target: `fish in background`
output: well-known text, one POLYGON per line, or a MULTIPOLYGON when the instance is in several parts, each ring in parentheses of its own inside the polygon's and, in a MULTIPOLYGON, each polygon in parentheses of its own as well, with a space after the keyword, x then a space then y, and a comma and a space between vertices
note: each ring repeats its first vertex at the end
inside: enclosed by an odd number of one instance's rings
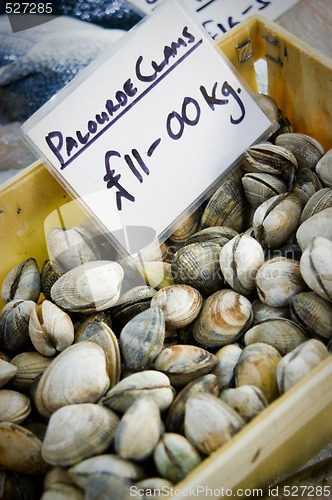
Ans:
POLYGON ((94 60, 104 51, 108 49, 127 32, 121 29, 105 29, 94 24, 85 22, 65 16, 61 16, 45 24, 16 33, 12 33, 7 16, 0 16, 0 123, 7 123, 13 121, 23 122, 27 119, 71 80, 85 67, 94 60))

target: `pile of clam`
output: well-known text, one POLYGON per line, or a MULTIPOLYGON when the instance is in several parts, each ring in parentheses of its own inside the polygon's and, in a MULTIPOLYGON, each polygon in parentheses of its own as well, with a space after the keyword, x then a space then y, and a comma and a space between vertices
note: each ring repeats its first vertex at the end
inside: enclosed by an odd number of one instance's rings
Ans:
MULTIPOLYGON (((329 354, 332 338, 332 150, 325 152, 318 141, 283 126, 269 142, 252 146, 245 152, 242 167, 225 180, 207 202, 195 212, 154 252, 145 252, 136 266, 117 255, 89 223, 67 229, 55 228, 46 236, 51 259, 47 260, 40 271, 33 257, 17 265, 7 276, 2 284, 1 295, 6 304, 0 314, 0 456, 2 499, 130 499, 138 490, 150 498, 154 488, 164 491, 180 481, 207 456, 225 443, 269 404, 304 377, 329 354)), ((278 112, 270 98, 261 97, 278 112)))

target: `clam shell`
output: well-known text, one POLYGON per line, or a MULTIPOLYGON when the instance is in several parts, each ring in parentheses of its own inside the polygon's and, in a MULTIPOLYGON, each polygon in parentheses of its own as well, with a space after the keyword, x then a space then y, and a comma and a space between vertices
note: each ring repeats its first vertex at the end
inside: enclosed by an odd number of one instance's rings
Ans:
POLYGON ((101 347, 104 352, 106 360, 106 367, 109 378, 110 387, 112 387, 119 382, 121 371, 121 361, 120 350, 117 337, 108 324, 100 318, 98 314, 86 319, 79 327, 75 333, 75 343, 83 342, 84 341, 93 342, 101 347))
POLYGON ((10 302, 4 306, 0 313, 0 349, 1 349, 8 354, 14 355, 24 349, 29 340, 29 330, 28 332, 30 314, 35 305, 34 301, 28 300, 25 301, 18 299, 10 302))
POLYGON ((243 385, 236 388, 230 388, 226 389, 221 393, 220 397, 224 402, 236 410, 246 423, 251 420, 267 407, 268 403, 262 391, 258 387, 251 385, 243 385))
POLYGON ((43 373, 46 369, 52 362, 53 358, 48 357, 44 356, 37 352, 31 351, 33 352, 23 352, 14 357, 11 361, 11 363, 16 369, 16 373, 12 379, 10 384, 11 388, 15 389, 19 391, 28 391, 30 387, 36 378, 43 373))
POLYGON ((104 352, 101 347, 94 343, 85 341, 71 346, 66 349, 55 358, 45 371, 41 377, 36 388, 35 397, 35 404, 37 409, 40 414, 46 417, 50 417, 56 410, 68 404, 85 403, 92 403, 96 402, 105 394, 109 387, 109 378, 106 369, 106 361, 104 352))
POLYGON ((238 234, 235 230, 226 226, 211 226, 196 232, 187 240, 186 244, 188 245, 194 243, 208 242, 217 243, 222 246, 238 234))
POLYGON ((318 177, 315 172, 307 168, 302 168, 304 169, 299 170, 296 176, 294 184, 292 190, 292 192, 296 194, 306 202, 319 190, 323 187, 318 177))
POLYGON ((220 253, 220 266, 224 277, 228 284, 237 292, 244 295, 249 295, 255 288, 255 278, 257 270, 264 261, 264 253, 262 248, 258 241, 246 234, 242 234, 235 237, 223 246, 220 253))
POLYGON ((124 414, 120 421, 115 438, 115 449, 119 456, 126 459, 137 460, 141 460, 145 459, 151 455, 159 440, 161 429, 161 421, 160 412, 157 404, 153 398, 147 396, 136 401, 124 414))
POLYGON ((31 411, 30 399, 26 396, 16 391, 2 389, 0 392, 0 422, 11 422, 19 424, 25 420, 31 411))
POLYGON ((175 390, 171 387, 169 378, 165 374, 155 370, 146 370, 144 371, 135 373, 128 376, 122 380, 106 393, 102 399, 102 403, 112 409, 118 412, 124 412, 137 400, 148 395, 154 399, 161 412, 169 407, 173 400, 175 390))
POLYGON ((149 368, 162 349, 165 337, 165 324, 164 315, 161 309, 157 307, 150 307, 150 309, 144 311, 136 316, 125 325, 121 332, 119 341, 122 355, 128 371, 139 371, 149 368))
POLYGON ((212 372, 217 378, 219 389, 220 391, 232 385, 234 381, 234 373, 236 365, 240 356, 242 352, 242 348, 237 344, 230 344, 221 348, 216 352, 217 362, 215 367, 212 372))
POLYGON ((252 207, 256 208, 268 199, 279 194, 284 193, 288 190, 284 181, 275 175, 260 172, 246 173, 241 179, 243 186, 246 198, 252 207))
POLYGON ((323 343, 316 339, 309 339, 282 358, 282 360, 278 363, 277 372, 277 380, 280 393, 283 393, 287 391, 308 374, 322 361, 328 356, 327 350, 323 343))
POLYGON ((262 343, 256 343, 244 348, 238 361, 235 371, 235 383, 236 387, 244 385, 253 385, 259 388, 263 393, 269 403, 278 397, 279 393, 278 389, 276 373, 277 366, 281 358, 280 353, 272 346, 262 343))
POLYGON ((17 367, 3 359, 0 358, 0 387, 4 386, 4 385, 14 377, 17 371, 17 367))
POLYGON ((99 474, 108 475, 113 475, 129 479, 135 481, 142 479, 145 475, 144 470, 137 464, 113 454, 103 454, 91 457, 84 460, 71 467, 68 471, 69 475, 77 486, 83 489, 87 489, 92 476, 99 474))
POLYGON ((167 374, 170 380, 172 385, 183 386, 195 379, 210 372, 214 367, 217 361, 215 356, 204 349, 195 346, 178 344, 170 347, 164 348, 155 360, 154 364, 154 368, 167 374))
POLYGON ((277 195, 272 197, 258 207, 255 212, 253 218, 253 224, 255 237, 263 247, 270 248, 277 248, 284 244, 288 239, 298 228, 301 212, 305 203, 301 198, 292 192, 277 195))
POLYGON ((73 484, 67 470, 61 467, 52 467, 46 474, 44 478, 44 486, 43 493, 40 500, 84 500, 84 492, 79 488, 73 484))
POLYGON ((332 336, 332 308, 330 303, 313 292, 303 292, 292 297, 290 301, 290 311, 292 319, 313 337, 318 337, 319 340, 325 339, 329 340, 332 336))
POLYGON ((34 258, 29 258, 16 266, 9 272, 2 283, 1 292, 1 296, 4 302, 8 302, 19 299, 25 301, 31 300, 37 302, 40 294, 40 275, 37 263, 34 258))
POLYGON ((247 346, 258 342, 271 345, 277 349, 282 356, 286 354, 302 343, 307 340, 307 338, 302 329, 294 322, 283 318, 269 318, 257 323, 244 334, 244 341, 247 346))
POLYGON ((308 247, 314 238, 320 236, 328 239, 332 242, 332 226, 331 222, 332 214, 332 207, 323 210, 317 213, 304 221, 299 227, 296 233, 297 242, 303 251, 308 247))
POLYGON ((332 188, 324 188, 319 190, 314 194, 310 198, 306 204, 302 212, 300 219, 300 224, 301 224, 312 216, 318 213, 327 208, 332 208, 332 188))
POLYGON ((35 306, 31 313, 29 323, 29 335, 33 345, 37 351, 46 356, 53 356, 60 352, 73 343, 74 337, 74 327, 71 318, 57 306, 48 300, 44 300, 41 304, 35 306))
POLYGON ((244 331, 248 328, 252 320, 252 311, 251 304, 247 298, 230 289, 226 289, 216 292, 206 299, 200 313, 193 326, 193 334, 196 341, 205 347, 220 347, 233 342, 242 335, 244 331))
POLYGON ((308 135, 300 133, 286 133, 278 136, 275 141, 276 145, 284 147, 293 153, 297 161, 299 169, 306 168, 313 169, 325 152, 320 143, 308 135))
POLYGON ((316 237, 305 250, 302 255, 300 262, 301 273, 305 282, 315 293, 324 299, 332 303, 332 241, 322 237, 316 237))
POLYGON ((231 407, 215 396, 203 393, 199 393, 189 398, 186 404, 185 417, 185 436, 200 452, 206 455, 210 454, 231 439, 245 424, 244 420, 231 407))
POLYGON ((100 255, 98 247, 92 236, 85 228, 76 226, 66 229, 58 228, 54 228, 47 234, 47 242, 49 254, 53 256, 56 261, 65 272, 70 270, 82 264, 100 259, 100 255))
POLYGON ((242 185, 240 181, 235 179, 228 179, 221 184, 221 185, 211 197, 202 215, 201 222, 201 229, 211 226, 226 226, 231 228, 238 232, 242 231, 245 218, 246 208, 246 201, 242 185))
POLYGON ((58 409, 50 418, 45 438, 42 444, 41 450, 42 456, 46 462, 52 465, 65 467, 76 464, 87 458, 101 453, 109 447, 114 439, 119 420, 116 414, 109 409, 97 404, 87 403, 80 404, 71 404, 58 409))
POLYGON ((117 321, 122 325, 126 324, 129 321, 138 314, 144 311, 150 307, 151 299, 156 292, 157 291, 149 286, 142 285, 130 289, 122 295, 120 297, 117 303, 111 308, 112 316, 117 321))
POLYGON ((165 320, 166 327, 175 328, 180 328, 189 324, 197 317, 201 308, 203 300, 201 294, 194 288, 188 285, 183 285, 179 284, 165 287, 158 291, 151 300, 151 306, 159 307, 163 311, 165 320))
POLYGON ((316 172, 321 180, 325 186, 329 186, 332 187, 332 149, 330 149, 317 163, 315 169, 316 172))
POLYGON ((211 373, 198 378, 187 384, 177 395, 167 412, 166 426, 167 432, 184 433, 184 422, 185 404, 189 397, 199 392, 208 392, 218 397, 219 390, 217 376, 211 373))
POLYGON ((107 261, 93 261, 79 266, 67 272, 55 282, 51 289, 51 295, 52 299, 58 306, 67 311, 72 312, 80 312, 87 314, 107 309, 116 303, 120 294, 120 290, 124 274, 122 267, 117 262, 107 261))
POLYGON ((0 465, 14 472, 32 474, 44 473, 47 465, 41 455, 41 449, 42 443, 40 439, 34 434, 20 425, 10 422, 0 422, 0 465))
POLYGON ((289 307, 282 308, 280 307, 273 307, 266 304, 257 299, 252 303, 253 317, 253 323, 256 323, 266 319, 273 318, 280 318, 291 319, 290 314, 289 307))
POLYGON ((285 307, 289 305, 289 301, 292 296, 306 290, 306 285, 302 278, 299 262, 291 259, 287 259, 283 257, 276 257, 266 261, 261 265, 256 274, 256 288, 260 299, 263 303, 273 307, 285 307))
POLYGON ((41 290, 46 298, 46 299, 51 300, 51 294, 50 296, 51 289, 53 285, 64 273, 63 271, 57 263, 56 261, 46 260, 43 265, 40 276, 41 284, 41 290))
POLYGON ((198 290, 204 296, 209 295, 219 289, 224 283, 219 264, 219 258, 221 247, 219 244, 210 242, 204 242, 200 243, 195 243, 185 246, 176 252, 171 263, 171 270, 176 284, 186 284, 198 290))
POLYGON ((200 455, 193 445, 182 435, 174 433, 164 433, 154 451, 154 462, 161 476, 175 484, 183 479, 196 467, 201 463, 201 459, 200 455))
POLYGON ((36 500, 39 498, 39 488, 37 484, 33 475, 21 474, 12 472, 8 470, 0 471, 0 479, 2 499, 5 500, 23 500, 27 499, 36 500))
POLYGON ((169 237, 169 241, 177 243, 183 243, 193 234, 197 231, 200 222, 201 216, 201 210, 200 208, 195 211, 188 217, 185 220, 169 237))
POLYGON ((270 174, 279 174, 287 172, 294 172, 297 168, 297 160, 292 152, 287 148, 282 147, 282 145, 272 144, 268 142, 256 144, 248 148, 245 152, 245 160, 242 167, 245 171, 252 172, 262 172, 270 174))

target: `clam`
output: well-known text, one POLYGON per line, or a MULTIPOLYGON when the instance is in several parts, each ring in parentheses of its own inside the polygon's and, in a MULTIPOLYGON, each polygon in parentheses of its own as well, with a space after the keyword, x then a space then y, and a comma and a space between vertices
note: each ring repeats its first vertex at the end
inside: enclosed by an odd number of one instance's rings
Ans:
POLYGON ((27 499, 32 500, 39 500, 40 496, 40 490, 39 485, 37 485, 33 475, 15 473, 8 470, 0 471, 1 497, 2 500, 23 500, 27 499))
POLYGON ((35 305, 35 302, 28 300, 22 300, 18 299, 10 302, 4 306, 0 313, 0 348, 5 352, 11 355, 13 355, 25 348, 29 341, 29 331, 28 331, 30 315, 35 305))
POLYGON ((155 370, 146 370, 144 371, 135 373, 130 375, 123 379, 106 393, 102 399, 102 403, 112 409, 118 412, 124 412, 137 400, 148 395, 154 399, 161 412, 169 407, 173 400, 175 390, 171 387, 169 378, 165 374, 155 370))
POLYGON ((261 172, 246 173, 241 179, 243 186, 246 198, 252 207, 257 208, 261 203, 274 196, 286 192, 287 188, 285 182, 280 178, 275 175, 261 172))
POLYGON ((141 275, 149 286, 158 290, 166 286, 173 285, 174 281, 173 276, 171 270, 171 264, 168 262, 151 261, 151 262, 144 261, 137 264, 137 268, 141 275))
POLYGON ((59 467, 52 467, 46 474, 44 480, 44 488, 42 496, 40 500, 84 500, 84 493, 81 489, 74 485, 66 469, 59 467))
POLYGON ((17 371, 17 367, 5 360, 0 358, 0 388, 3 386, 14 377, 17 371))
POLYGON ((154 451, 154 462, 161 476, 167 479, 173 483, 177 483, 183 479, 196 467, 201 463, 201 459, 200 455, 193 445, 183 436, 179 434, 166 432, 168 433, 164 433, 154 451))
POLYGON ((47 234, 47 242, 49 254, 53 256, 56 261, 65 272, 85 263, 98 260, 100 256, 99 250, 97 245, 90 233, 84 227, 75 226, 67 229, 54 228, 47 234))
POLYGON ((262 391, 257 387, 253 385, 243 385, 236 388, 229 388, 222 391, 220 397, 223 401, 234 409, 242 417, 245 422, 249 422, 251 420, 267 407, 268 403, 262 391))
POLYGON ((286 354, 302 343, 307 340, 307 338, 302 329, 295 323, 289 319, 281 318, 270 318, 258 322, 247 331, 244 336, 244 341, 247 346, 258 342, 271 345, 277 349, 282 356, 286 354))
POLYGON ((273 346, 263 343, 255 343, 244 348, 238 361, 235 371, 235 386, 238 387, 244 385, 253 385, 259 388, 263 393, 269 403, 278 397, 279 394, 276 375, 277 366, 281 358, 280 353, 273 346))
POLYGON ((287 391, 308 374, 322 361, 328 356, 328 352, 323 343, 316 339, 309 339, 282 358, 282 360, 278 363, 277 372, 277 380, 280 393, 283 393, 287 391))
POLYGON ((15 356, 11 361, 11 365, 16 368, 16 372, 10 383, 11 388, 21 391, 28 391, 35 379, 42 374, 51 363, 54 358, 47 357, 35 351, 23 352, 15 356))
POLYGON ((55 358, 42 375, 37 385, 35 395, 35 404, 37 409, 40 414, 48 418, 58 409, 66 405, 70 405, 78 403, 92 403, 96 402, 105 394, 109 387, 109 378, 106 369, 106 361, 104 351, 95 343, 86 341, 74 344, 67 348, 55 358))
POLYGON ((51 300, 51 294, 50 296, 51 289, 53 285, 64 273, 60 267, 57 262, 48 259, 43 264, 40 276, 41 284, 41 290, 46 298, 46 299, 51 300))
POLYGON ((132 488, 135 487, 128 479, 113 475, 107 475, 100 473, 102 474, 95 474, 90 477, 85 492, 84 499, 91 500, 103 499, 107 500, 111 498, 113 500, 131 500, 132 496, 132 488))
POLYGON ((63 311, 57 306, 48 300, 44 300, 41 304, 35 306, 31 313, 29 323, 29 335, 33 345, 37 351, 46 356, 53 356, 60 352, 73 343, 74 337, 74 327, 71 319, 68 314, 63 311))
POLYGON ((289 307, 277 307, 269 306, 265 304, 258 299, 252 303, 253 319, 253 323, 256 323, 266 319, 273 318, 282 318, 291 319, 290 314, 289 307))
POLYGON ((305 168, 314 169, 317 163, 324 154, 325 152, 321 144, 313 138, 305 134, 299 133, 286 133, 278 136, 275 140, 275 144, 291 151, 296 158, 299 169, 305 168))
POLYGON ((104 320, 104 313, 99 313, 89 317, 79 325, 75 332, 75 343, 83 342, 84 341, 93 342, 101 347, 104 352, 106 360, 106 367, 110 383, 110 387, 112 387, 119 382, 121 370, 121 362, 120 349, 118 344, 118 340, 115 334, 108 324, 104 320))
POLYGON ((323 187, 318 177, 315 172, 307 168, 302 168, 304 169, 299 170, 296 176, 294 184, 292 190, 292 192, 296 194, 306 202, 318 191, 323 187))
POLYGON ((302 277, 300 269, 300 262, 282 257, 276 257, 266 261, 261 265, 256 274, 256 288, 260 299, 263 303, 273 307, 285 307, 289 305, 289 301, 292 296, 306 290, 306 285, 302 277))
POLYGON ((186 244, 189 245, 193 243, 199 243, 208 241, 213 243, 217 243, 222 246, 238 234, 235 230, 226 226, 211 226, 196 232, 187 240, 186 244))
POLYGON ((235 237, 223 246, 220 253, 220 266, 224 277, 228 284, 238 293, 244 295, 249 295, 255 288, 255 277, 257 270, 264 261, 264 253, 262 247, 255 239, 248 235, 243 233, 235 237))
POLYGON ((150 307, 148 310, 144 311, 136 316, 125 325, 121 332, 119 342, 124 361, 128 370, 132 372, 142 370, 149 368, 162 349, 165 337, 165 323, 163 311, 158 307, 150 307))
POLYGON ((51 298, 57 305, 66 311, 73 312, 80 312, 87 314, 107 309, 116 303, 120 294, 120 290, 124 274, 122 267, 117 262, 107 261, 93 261, 79 266, 67 272, 55 282, 51 289, 51 298))
POLYGON ((9 302, 13 300, 32 301, 37 302, 40 294, 40 275, 37 263, 34 258, 29 258, 16 266, 9 272, 2 283, 1 292, 1 296, 4 302, 9 302))
POLYGON ((322 298, 314 292, 303 292, 292 297, 290 301, 290 311, 292 319, 301 326, 302 329, 308 332, 311 336, 316 337, 321 340, 329 340, 332 336, 332 308, 330 303, 322 298))
POLYGON ((21 426, 21 425, 10 422, 0 422, 0 465, 14 472, 32 474, 37 474, 45 472, 47 465, 41 455, 41 450, 42 442, 35 434, 21 426))
POLYGON ((188 216, 180 226, 175 230, 172 233, 169 237, 169 241, 176 243, 184 243, 192 235, 197 231, 200 222, 201 216, 201 209, 199 208, 188 216))
POLYGON ((332 303, 332 241, 322 237, 318 236, 311 241, 310 245, 306 248, 301 257, 300 266, 301 272, 304 280, 311 289, 318 295, 324 299, 332 303))
POLYGON ((119 299, 115 305, 111 309, 112 313, 112 317, 117 320, 120 324, 124 325, 125 324, 138 314, 149 308, 150 306, 151 299, 156 292, 156 290, 150 287, 151 286, 142 285, 140 286, 134 287, 125 292, 119 299))
POLYGON ((92 476, 101 475, 114 475, 134 481, 144 478, 145 474, 143 469, 138 465, 115 454, 101 454, 84 460, 71 467, 68 471, 70 477, 76 485, 85 490, 86 490, 92 476))
POLYGON ((166 426, 167 432, 183 433, 184 429, 183 427, 184 423, 185 404, 189 397, 199 392, 206 392, 218 396, 219 390, 217 376, 211 373, 194 380, 186 385, 177 395, 167 412, 166 426))
POLYGON ((327 208, 332 208, 332 188, 323 188, 314 193, 310 198, 306 204, 302 212, 300 219, 300 224, 301 224, 312 216, 318 213, 327 208))
POLYGON ((219 244, 211 242, 203 242, 199 243, 193 243, 183 247, 175 253, 171 263, 171 270, 176 284, 186 284, 198 290, 202 295, 207 296, 219 289, 224 283, 219 264, 219 258, 221 247, 219 244))
POLYGON ((243 170, 250 172, 260 172, 270 174, 282 175, 287 184, 291 186, 293 181, 294 175, 297 169, 297 161, 294 155, 290 150, 278 145, 267 142, 253 145, 245 151, 245 160, 242 165, 243 170))
POLYGON ((268 95, 261 93, 253 93, 253 98, 256 103, 268 117, 271 122, 277 121, 280 125, 280 128, 276 131, 274 135, 276 136, 282 133, 292 132, 292 128, 290 122, 284 114, 278 107, 275 101, 268 95))
POLYGON ((210 394, 200 393, 189 398, 186 404, 185 415, 185 437, 203 454, 207 456, 231 439, 245 424, 244 420, 240 417, 238 413, 220 399, 210 394))
POLYGON ((172 384, 178 386, 183 386, 195 379, 212 371, 217 361, 216 357, 212 354, 204 349, 196 346, 178 344, 170 347, 164 348, 155 360, 154 364, 154 368, 167 374, 172 384))
POLYGON ((1 389, 0 392, 0 423, 5 421, 14 423, 19 424, 25 420, 31 411, 30 399, 25 395, 13 390, 1 389))
POLYGON ((136 488, 144 492, 144 497, 143 495, 142 500, 147 500, 150 498, 155 498, 155 499, 159 498, 164 494, 171 490, 173 484, 168 480, 164 478, 156 477, 149 477, 149 478, 138 481, 135 485, 136 488), (154 497, 151 497, 151 492, 154 492, 154 497))
POLYGON ((227 226, 238 232, 242 231, 246 212, 246 201, 241 182, 238 180, 230 178, 224 181, 211 197, 202 215, 201 222, 201 229, 211 226, 227 226))
POLYGON ((175 328, 180 328, 189 324, 192 323, 199 313, 203 300, 201 294, 194 288, 188 285, 179 284, 177 285, 174 284, 160 289, 154 296, 151 301, 151 307, 155 306, 160 308, 163 311, 165 320, 166 327, 175 328))
POLYGON ((315 169, 316 172, 323 183, 326 186, 332 187, 332 149, 330 149, 330 150, 326 152, 324 156, 317 162, 315 169))
POLYGON ((331 222, 332 214, 332 207, 323 210, 310 217, 303 222, 299 227, 296 233, 297 241, 303 252, 307 248, 315 237, 322 237, 326 238, 332 242, 332 226, 331 222))
POLYGON ((291 192, 277 195, 270 198, 259 206, 256 210, 253 217, 253 224, 255 237, 264 248, 277 248, 284 244, 291 235, 295 232, 298 227, 300 217, 305 201, 297 195, 291 192))
POLYGON ((220 391, 232 385, 234 381, 234 372, 239 358, 242 352, 242 350, 238 344, 229 344, 219 349, 216 353, 217 360, 218 360, 216 365, 212 372, 217 377, 218 385, 220 391))
POLYGON ((193 327, 193 334, 196 341, 205 347, 220 347, 233 342, 241 336, 251 323, 252 319, 252 310, 250 301, 242 295, 232 290, 225 289, 216 292, 206 299, 199 315, 195 321, 193 327))
POLYGON ((71 404, 58 409, 50 418, 45 438, 42 444, 41 450, 42 456, 47 463, 52 465, 65 467, 73 465, 87 458, 101 453, 109 447, 114 439, 119 420, 116 414, 109 409, 97 404, 87 403, 80 404, 71 404))
POLYGON ((120 421, 115 438, 115 449, 119 456, 126 459, 137 460, 141 460, 145 459, 151 455, 159 440, 161 429, 161 421, 160 412, 157 404, 152 397, 147 397, 139 399, 125 412, 120 421))

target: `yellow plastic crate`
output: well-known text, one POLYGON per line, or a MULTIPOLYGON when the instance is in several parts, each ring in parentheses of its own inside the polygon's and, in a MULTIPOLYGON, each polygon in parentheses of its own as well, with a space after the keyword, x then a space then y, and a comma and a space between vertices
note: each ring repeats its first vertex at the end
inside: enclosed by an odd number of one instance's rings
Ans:
MULTIPOLYGON (((246 495, 237 492, 238 487, 244 490, 264 487, 281 474, 293 472, 332 440, 332 355, 295 387, 279 398, 219 450, 209 457, 183 481, 173 489, 183 489, 183 495, 177 498, 187 498, 191 488, 195 493, 202 491, 195 497, 204 499, 226 489, 232 489, 233 497, 246 495)), ((267 59, 269 93, 289 118, 295 131, 306 133, 319 140, 326 150, 332 147, 332 62, 272 22, 259 16, 253 16, 216 40, 216 44, 225 54, 254 91, 258 91, 254 63, 259 58, 267 59)), ((67 223, 79 223, 85 216, 72 202, 68 211, 64 205, 72 200, 42 164, 37 162, 6 184, 0 192, 0 234, 1 248, 0 283, 12 267, 24 259, 34 255, 41 267, 47 255, 44 224, 50 214, 54 213, 60 220, 65 213, 67 223)))

